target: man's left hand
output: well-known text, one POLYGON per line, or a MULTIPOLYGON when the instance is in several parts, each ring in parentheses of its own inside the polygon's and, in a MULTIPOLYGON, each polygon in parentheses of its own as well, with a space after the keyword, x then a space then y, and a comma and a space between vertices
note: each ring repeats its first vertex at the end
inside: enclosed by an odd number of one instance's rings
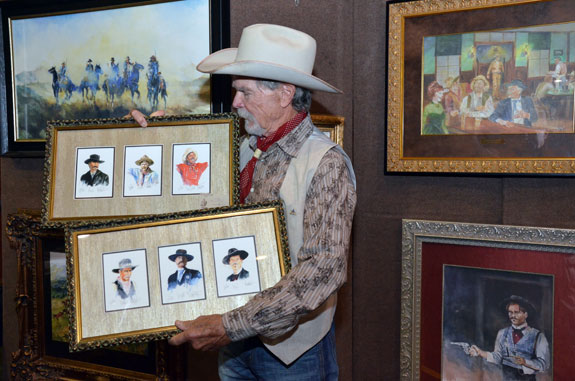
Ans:
POLYGON ((232 341, 228 336, 224 328, 221 315, 209 315, 201 316, 195 320, 185 321, 176 321, 175 326, 183 331, 173 337, 168 341, 172 345, 179 345, 186 342, 190 342, 194 349, 204 351, 215 350, 228 344, 232 341))
POLYGON ((521 365, 526 365, 525 359, 519 356, 513 356, 513 359, 516 364, 521 365))

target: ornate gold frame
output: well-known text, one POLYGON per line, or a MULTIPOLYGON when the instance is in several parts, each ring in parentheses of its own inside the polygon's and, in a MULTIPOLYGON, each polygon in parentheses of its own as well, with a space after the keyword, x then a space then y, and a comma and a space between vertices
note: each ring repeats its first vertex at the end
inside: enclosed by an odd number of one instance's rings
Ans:
MULTIPOLYGON (((12 358, 10 374, 13 379, 22 380, 51 379, 76 379, 139 380, 167 380, 171 377, 180 375, 183 370, 176 366, 170 367, 166 366, 172 361, 167 355, 167 342, 159 342, 156 346, 156 375, 96 364, 81 360, 56 357, 46 352, 45 332, 43 323, 46 318, 43 311, 44 299, 42 245, 42 239, 61 239, 64 243, 64 227, 55 223, 48 226, 41 225, 40 210, 27 210, 16 214, 9 215, 7 221, 7 234, 11 247, 17 251, 18 258, 17 311, 19 326, 19 349, 12 353, 12 358)), ((107 354, 111 356, 122 356, 121 352, 107 354)), ((174 358, 180 358, 180 354, 173 354, 174 358)))
POLYGON ((342 116, 327 115, 319 114, 312 114, 311 117, 312 121, 317 128, 321 131, 329 135, 330 139, 339 145, 343 148, 344 130, 344 126, 345 118, 342 116))
POLYGON ((262 290, 276 284, 291 267, 283 207, 280 201, 265 203, 208 209, 191 212, 161 215, 152 217, 137 217, 129 221, 123 220, 107 221, 93 224, 85 223, 68 226, 66 230, 66 248, 68 263, 68 293, 70 297, 70 316, 71 322, 70 349, 74 351, 99 348, 103 346, 154 341, 168 338, 178 332, 172 322, 180 316, 190 319, 210 313, 222 313, 245 303, 253 293, 245 293, 221 298, 217 292, 214 257, 211 247, 213 240, 249 236, 253 236, 257 247, 259 280, 262 290), (189 241, 189 236, 194 236, 193 241, 201 243, 205 297, 200 300, 163 304, 161 294, 163 287, 158 277, 160 266, 157 253, 158 247, 169 246, 189 241), (122 252, 136 247, 147 251, 145 266, 148 272, 148 303, 140 308, 125 308, 107 311, 104 281, 105 273, 101 266, 104 253, 122 252))
POLYGON ((103 119, 50 122, 47 129, 46 156, 44 171, 43 206, 44 222, 73 221, 108 218, 124 218, 135 215, 148 215, 231 205, 237 202, 239 194, 238 150, 239 146, 239 122, 237 115, 231 113, 182 116, 173 116, 150 118, 147 128, 143 129, 131 119, 103 119), (123 191, 124 174, 123 163, 125 146, 163 145, 161 195, 154 196, 125 197, 123 191), (172 167, 176 165, 172 156, 173 144, 210 144, 210 192, 184 195, 172 193, 172 167), (113 149, 113 172, 110 176, 111 197, 85 198, 76 198, 75 189, 80 174, 76 169, 76 150, 84 147, 113 149))
MULTIPOLYGON (((415 128, 405 124, 405 108, 408 103, 421 104, 421 99, 406 99, 406 78, 409 74, 405 68, 405 60, 406 46, 420 46, 418 41, 406 41, 406 24, 419 18, 434 17, 443 17, 448 25, 458 25, 456 12, 463 16, 467 12, 483 12, 492 8, 504 17, 505 12, 513 12, 518 15, 531 13, 521 9, 530 6, 540 6, 555 7, 564 11, 556 12, 555 18, 567 15, 570 4, 564 1, 536 0, 479 0, 457 1, 429 0, 401 1, 387 2, 388 25, 387 69, 388 67, 387 88, 387 112, 386 173, 441 173, 460 174, 464 173, 485 174, 575 174, 575 158, 553 152, 561 143, 559 137, 554 137, 553 146, 547 149, 545 156, 539 150, 532 155, 524 154, 517 157, 494 157, 487 154, 491 148, 506 144, 506 138, 500 138, 500 135, 489 135, 477 139, 477 145, 482 147, 485 157, 480 155, 469 157, 464 154, 454 157, 410 155, 405 155, 405 128, 415 128)), ((529 143, 537 147, 538 139, 547 138, 530 134, 529 143)), ((564 18, 559 20, 552 19, 548 23, 565 22, 564 18)), ((547 14, 541 10, 541 15, 547 14)), ((437 138, 435 135, 428 138, 437 138)))

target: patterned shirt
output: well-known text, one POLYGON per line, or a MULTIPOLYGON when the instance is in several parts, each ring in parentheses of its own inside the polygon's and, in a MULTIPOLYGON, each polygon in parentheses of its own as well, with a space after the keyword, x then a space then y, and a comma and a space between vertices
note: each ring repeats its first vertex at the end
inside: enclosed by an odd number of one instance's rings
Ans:
MULTIPOLYGON (((347 271, 347 254, 354 210, 356 203, 356 193, 342 154, 334 149, 330 149, 322 159, 307 191, 305 205, 303 246, 297 254, 298 264, 275 285, 257 294, 245 305, 223 315, 223 323, 229 337, 235 341, 258 335, 270 338, 278 337, 294 328, 301 317, 317 308, 342 286, 346 279, 347 271)), ((245 201, 249 203, 280 199, 280 189, 291 159, 297 155, 303 144, 312 132, 312 124, 309 116, 298 127, 268 149, 257 162, 253 176, 252 191, 245 201)), ((255 150, 256 137, 250 137, 250 144, 255 150)))

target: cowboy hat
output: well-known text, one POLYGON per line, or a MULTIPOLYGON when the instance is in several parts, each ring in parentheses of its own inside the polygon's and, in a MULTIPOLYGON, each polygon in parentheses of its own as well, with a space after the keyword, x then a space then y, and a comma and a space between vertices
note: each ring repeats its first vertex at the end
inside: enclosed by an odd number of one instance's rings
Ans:
POLYGON ((506 89, 512 86, 516 86, 523 90, 527 89, 527 87, 522 81, 518 79, 514 79, 509 83, 507 83, 504 85, 505 89, 506 89))
POLYGON ((141 165, 142 162, 148 162, 149 166, 153 165, 154 163, 154 161, 146 155, 143 155, 141 158, 136 161, 135 162, 136 165, 141 165))
POLYGON ((196 151, 192 148, 187 148, 182 157, 182 162, 186 163, 185 162, 187 161, 187 157, 190 153, 194 153, 196 157, 196 161, 198 159, 198 155, 196 151))
POLYGON ((175 259, 180 256, 185 257, 187 261, 188 262, 192 261, 194 257, 191 255, 186 253, 188 252, 184 249, 178 249, 175 253, 168 256, 168 259, 175 262, 175 259))
POLYGON ((229 264, 229 261, 232 256, 240 256, 240 257, 243 261, 246 257, 247 259, 248 254, 247 252, 243 250, 239 250, 235 248, 231 248, 230 250, 229 248, 228 254, 223 258, 222 262, 225 264, 229 264))
POLYGON ((526 311, 531 315, 535 314, 537 310, 536 309, 532 302, 531 302, 525 298, 516 295, 512 295, 505 299, 504 299, 501 305, 505 310, 506 313, 507 311, 507 307, 511 304, 516 304, 523 308, 526 311))
POLYGON ((119 265, 119 267, 111 270, 115 273, 119 273, 119 271, 126 268, 130 268, 132 270, 136 268, 137 266, 138 265, 132 266, 132 264, 131 259, 127 258, 120 260, 119 265))
POLYGON ((226 74, 272 80, 288 83, 304 88, 335 93, 342 93, 339 89, 312 75, 316 51, 316 41, 308 34, 283 26, 268 24, 254 24, 243 29, 238 48, 227 48, 211 54, 197 65, 197 71, 214 74, 226 74))
POLYGON ((91 154, 89 158, 84 161, 85 164, 87 164, 91 162, 104 163, 104 161, 102 160, 100 160, 100 156, 97 154, 91 154))

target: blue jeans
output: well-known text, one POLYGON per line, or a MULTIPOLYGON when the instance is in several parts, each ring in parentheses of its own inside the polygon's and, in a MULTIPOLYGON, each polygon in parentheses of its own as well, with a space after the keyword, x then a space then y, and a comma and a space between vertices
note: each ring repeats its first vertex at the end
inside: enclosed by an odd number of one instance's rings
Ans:
POLYGON ((219 375, 222 381, 243 380, 303 381, 314 381, 318 380, 327 381, 337 380, 339 371, 337 361, 335 339, 335 326, 333 323, 330 331, 323 339, 291 364, 287 366, 267 349, 256 336, 248 339, 232 343, 220 350, 219 355, 219 375))

